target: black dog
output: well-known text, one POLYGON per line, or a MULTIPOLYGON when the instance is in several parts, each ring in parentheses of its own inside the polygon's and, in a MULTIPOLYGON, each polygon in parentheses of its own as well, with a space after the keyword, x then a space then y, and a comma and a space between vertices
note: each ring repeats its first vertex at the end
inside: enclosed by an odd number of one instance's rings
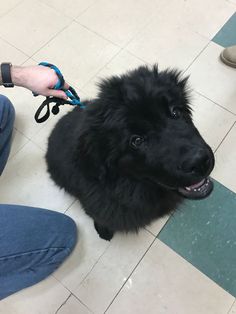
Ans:
POLYGON ((141 227, 145 226, 155 219, 173 211, 184 198, 203 198, 210 194, 212 187, 211 181, 207 178, 214 166, 214 157, 212 151, 202 138, 192 122, 188 91, 186 86, 187 78, 181 78, 181 73, 174 70, 159 72, 156 65, 151 69, 143 66, 120 77, 115 76, 103 81, 100 85, 100 91, 97 98, 85 103, 86 109, 75 108, 58 122, 49 139, 48 151, 46 157, 49 172, 54 181, 61 187, 79 199, 86 213, 94 219, 95 227, 101 238, 110 240, 115 231, 136 231, 141 227))

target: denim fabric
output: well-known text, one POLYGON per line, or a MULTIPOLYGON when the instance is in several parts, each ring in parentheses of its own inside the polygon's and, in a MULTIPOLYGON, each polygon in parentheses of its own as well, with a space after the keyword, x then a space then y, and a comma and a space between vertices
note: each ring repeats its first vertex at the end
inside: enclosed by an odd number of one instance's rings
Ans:
MULTIPOLYGON (((52 273, 66 258, 72 252, 77 240, 77 229, 73 220, 69 217, 63 214, 45 209, 16 205, 8 205, 0 204, 0 300, 22 289, 32 285, 42 280, 52 273)), ((9 155, 15 112, 11 102, 5 97, 0 95, 0 174, 2 173, 9 155)))
POLYGON ((5 297, 17 291, 34 284, 45 278, 55 270, 65 259, 71 252, 76 244, 77 236, 77 230, 74 221, 69 217, 60 213, 48 210, 37 208, 15 205, 0 205, 0 300, 5 297))
POLYGON ((6 164, 9 155, 13 126, 15 118, 15 111, 13 106, 9 100, 9 99, 2 95, 0 95, 0 175, 1 175, 6 164))

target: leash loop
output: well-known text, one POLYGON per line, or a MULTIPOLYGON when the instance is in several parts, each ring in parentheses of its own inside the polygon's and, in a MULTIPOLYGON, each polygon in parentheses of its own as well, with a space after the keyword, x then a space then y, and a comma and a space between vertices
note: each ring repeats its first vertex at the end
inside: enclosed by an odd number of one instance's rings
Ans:
MULTIPOLYGON (((51 112, 55 115, 59 113, 59 106, 67 104, 72 105, 78 105, 82 110, 86 107, 81 103, 80 98, 73 87, 69 85, 69 89, 66 90, 64 87, 65 81, 63 76, 60 70, 54 65, 47 62, 42 62, 38 64, 44 66, 45 66, 50 68, 54 70, 57 75, 58 79, 57 83, 56 84, 53 88, 53 89, 58 90, 63 90, 66 94, 69 100, 65 100, 57 97, 52 96, 46 97, 46 98, 40 106, 36 112, 34 117, 37 123, 41 123, 46 121, 49 118, 50 114, 50 108, 49 104, 51 103, 55 103, 55 104, 52 108, 51 112), (46 112, 44 116, 40 117, 42 111, 46 106, 46 112)), ((38 96, 38 94, 33 93, 34 96, 38 96)))

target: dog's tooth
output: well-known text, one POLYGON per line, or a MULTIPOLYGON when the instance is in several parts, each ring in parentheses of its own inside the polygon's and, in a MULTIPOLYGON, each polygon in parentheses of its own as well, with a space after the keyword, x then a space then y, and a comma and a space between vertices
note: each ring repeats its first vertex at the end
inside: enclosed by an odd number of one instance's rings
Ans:
POLYGON ((196 190, 198 189, 194 189, 194 192, 198 191, 196 190))

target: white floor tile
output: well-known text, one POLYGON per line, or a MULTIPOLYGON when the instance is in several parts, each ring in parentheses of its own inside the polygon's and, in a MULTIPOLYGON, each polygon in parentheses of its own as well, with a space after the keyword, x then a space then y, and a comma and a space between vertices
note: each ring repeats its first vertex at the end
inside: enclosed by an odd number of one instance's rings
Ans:
POLYGON ((64 0, 39 0, 42 2, 59 11, 63 14, 71 18, 76 18, 92 5, 95 1, 96 0, 71 0, 66 2, 66 6, 64 0))
POLYGON ((210 145, 213 150, 215 150, 221 142, 236 120, 236 116, 223 109, 204 97, 197 93, 193 93, 192 110, 193 108, 193 119, 196 126, 206 142, 210 145))
POLYGON ((92 98, 96 96, 98 91, 98 84, 103 78, 107 78, 114 75, 121 75, 142 65, 145 65, 146 63, 132 55, 128 52, 124 50, 122 50, 119 54, 112 59, 102 70, 98 72, 96 76, 91 79, 85 86, 84 89, 89 97, 92 98))
POLYGON ((68 297, 70 293, 57 280, 50 276, 45 280, 33 286, 23 290, 4 299, 0 303, 0 314, 53 314, 68 297))
POLYGON ((25 144, 29 142, 29 139, 25 137, 25 136, 15 129, 13 131, 12 140, 12 144, 10 153, 9 158, 9 159, 13 157, 25 144))
POLYGON ((26 0, 12 10, 7 14, 3 16, 0 20, 0 36, 7 40, 7 41, 27 54, 31 55, 35 52, 50 40, 54 36, 70 23, 71 20, 54 10, 42 3, 35 1, 26 0))
POLYGON ((21 0, 9 0, 7 1, 3 1, 1 2, 0 11, 0 17, 7 13, 21 2, 23 1, 21 0))
POLYGON ((153 235, 157 236, 158 234, 167 222, 170 217, 171 216, 166 216, 156 220, 150 224, 150 225, 145 228, 146 229, 152 233, 153 235))
POLYGON ((236 4, 236 0, 229 0, 230 3, 235 4, 236 4))
POLYGON ((91 314, 92 312, 90 311, 82 304, 72 295, 73 296, 70 296, 66 303, 58 310, 57 314, 91 314))
POLYGON ((41 129, 47 124, 45 123, 39 124, 35 122, 34 116, 36 111, 41 104, 45 97, 40 96, 34 97, 30 91, 19 87, 14 87, 16 88, 4 90, 5 95, 9 98, 14 106, 16 113, 16 117, 14 126, 18 130, 24 135, 29 138, 31 138, 41 129))
POLYGON ((229 312, 229 313, 226 314, 236 314, 236 301, 235 301, 233 306, 229 312))
POLYGON ((148 23, 155 12, 159 12, 161 15, 161 10, 166 6, 166 2, 162 0, 160 1, 154 0, 147 2, 144 0, 135 1, 135 0, 118 1, 102 0, 99 1, 78 18, 78 22, 115 43, 123 47, 126 44, 142 29, 144 25, 148 23))
POLYGON ((74 199, 62 190, 59 189, 49 177, 46 171, 46 164, 44 158, 44 152, 34 144, 30 142, 23 147, 14 157, 10 159, 1 177, 0 184, 0 203, 29 205, 30 206, 41 207, 63 212, 71 205, 74 199))
POLYGON ((236 179, 235 181, 236 165, 235 161, 236 159, 236 151, 235 147, 236 139, 236 124, 229 133, 223 142, 220 146, 215 155, 216 157, 216 163, 215 168, 212 175, 213 177, 224 185, 236 193, 236 179))
POLYGON ((194 89, 198 92, 227 109, 236 114, 236 105, 235 107, 236 99, 236 70, 230 67, 225 65, 219 60, 219 56, 223 48, 215 43, 211 42, 208 46, 197 59, 188 70, 186 74, 190 75, 191 84, 194 89))
POLYGON ((168 67, 176 67, 185 70, 207 44, 208 40, 192 31, 187 27, 177 23, 173 23, 171 19, 161 15, 158 16, 133 39, 126 48, 126 49, 142 59, 150 63, 158 63, 161 69, 168 67))
POLYGON ((115 236, 111 241, 111 243, 108 249, 95 266, 91 272, 81 284, 74 292, 82 302, 88 306, 91 310, 97 314, 99 313, 103 313, 111 301, 122 286, 149 246, 154 239, 154 237, 144 230, 141 230, 139 235, 131 234, 127 235, 117 234, 115 236))
POLYGON ((64 75, 71 84, 82 88, 85 83, 93 77, 119 50, 119 48, 101 37, 81 26, 74 21, 70 26, 63 31, 54 39, 34 56, 34 59, 40 61, 45 60, 58 66, 64 75), (63 50, 61 48, 63 42, 63 50))
MULTIPOLYGON (((59 120, 61 118, 68 112, 73 109, 72 106, 68 106, 61 106, 60 111, 55 117, 51 112, 49 118, 47 121, 47 122, 43 128, 33 136, 32 137, 32 141, 35 143, 46 152, 47 151, 48 139, 52 131, 56 124, 59 120)), ((51 107, 53 106, 52 104, 51 107)))
POLYGON ((109 314, 131 313, 140 314, 146 313, 151 314, 217 314, 226 314, 233 302, 234 298, 191 265, 160 241, 158 239, 148 252, 128 281, 107 312, 109 314))
POLYGON ((85 214, 80 205, 78 201, 65 213, 69 216, 75 221, 78 227, 78 242, 73 252, 63 265, 61 266, 59 270, 54 273, 54 276, 66 286, 69 290, 74 291, 79 285, 85 277, 89 273, 100 257, 110 245, 109 241, 102 240, 98 235, 93 225, 93 220, 85 214))
MULTIPOLYGON (((15 65, 19 65, 26 61, 28 58, 28 56, 14 47, 7 43, 7 42, 0 38, 0 62, 10 62, 15 65)), ((2 87, 1 89, 1 93, 6 93, 6 91, 3 91, 2 87)))
MULTIPOLYGON (((172 0, 168 1, 168 5, 163 15, 164 18, 169 20, 171 24, 172 23, 182 24, 187 28, 211 40, 214 36, 233 14, 234 14, 235 8, 231 3, 225 1, 219 0, 187 0, 172 0), (206 14, 206 12, 211 12, 211 14, 206 14)), ((185 48, 183 46, 183 51, 185 48)))

